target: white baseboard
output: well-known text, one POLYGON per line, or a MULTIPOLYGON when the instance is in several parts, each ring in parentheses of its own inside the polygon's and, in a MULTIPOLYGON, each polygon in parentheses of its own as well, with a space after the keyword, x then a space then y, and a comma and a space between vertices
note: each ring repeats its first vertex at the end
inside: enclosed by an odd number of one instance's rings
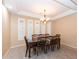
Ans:
POLYGON ((17 48, 15 47, 25 46, 25 44, 20 44, 18 45, 13 46, 10 48, 17 48))
POLYGON ((77 47, 72 46, 65 43, 60 43, 63 45, 68 46, 74 49, 77 49, 77 47))
POLYGON ((7 55, 9 54, 10 48, 9 48, 7 52, 1 57, 4 59, 6 59, 7 55))

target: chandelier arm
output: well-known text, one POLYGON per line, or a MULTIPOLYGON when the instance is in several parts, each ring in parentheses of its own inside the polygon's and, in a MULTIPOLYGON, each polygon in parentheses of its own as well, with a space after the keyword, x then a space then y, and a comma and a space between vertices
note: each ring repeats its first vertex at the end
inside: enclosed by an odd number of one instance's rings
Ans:
POLYGON ((46 10, 44 8, 44 13, 43 18, 39 19, 44 23, 48 23, 47 22, 49 18, 47 18, 46 14, 46 10))

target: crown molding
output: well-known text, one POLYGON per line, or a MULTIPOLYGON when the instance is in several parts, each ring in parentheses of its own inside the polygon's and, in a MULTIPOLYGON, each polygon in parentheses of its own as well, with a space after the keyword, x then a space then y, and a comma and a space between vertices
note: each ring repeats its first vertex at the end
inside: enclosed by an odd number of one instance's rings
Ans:
POLYGON ((39 18, 39 19, 43 16, 40 15, 28 12, 21 11, 16 13, 19 15, 26 16, 34 17, 35 18, 39 18))
MULTIPOLYGON (((50 18, 51 20, 55 20, 59 18, 61 18, 65 16, 71 15, 77 12, 77 11, 71 9, 67 11, 60 14, 58 14, 55 16, 50 18)), ((42 16, 37 14, 27 12, 21 11, 19 12, 14 12, 17 14, 23 16, 28 16, 40 19, 41 17, 42 19, 42 16)))
POLYGON ((6 6, 5 6, 8 10, 9 11, 14 14, 16 14, 22 16, 28 16, 36 18, 39 18, 39 20, 42 16, 38 14, 32 13, 31 12, 23 11, 15 9, 11 9, 6 6))
POLYGON ((51 18, 51 20, 55 20, 66 16, 71 15, 77 12, 78 11, 73 10, 69 10, 67 11, 62 13, 55 16, 51 18))
MULTIPOLYGON (((59 18, 61 18, 65 16, 71 15, 77 12, 78 11, 70 9, 60 14, 58 14, 55 16, 50 17, 51 20, 55 20, 59 18)), ((13 12, 12 10, 8 10, 18 15, 24 16, 28 16, 40 19, 41 18, 43 17, 40 15, 28 12, 21 11, 17 12, 18 11, 13 12)))

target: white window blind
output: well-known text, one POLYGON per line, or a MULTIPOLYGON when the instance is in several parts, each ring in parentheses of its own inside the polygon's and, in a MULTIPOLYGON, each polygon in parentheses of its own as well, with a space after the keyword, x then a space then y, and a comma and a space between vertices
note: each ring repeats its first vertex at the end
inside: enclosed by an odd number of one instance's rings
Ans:
POLYGON ((32 40, 33 28, 33 20, 29 20, 31 19, 27 20, 27 38, 30 40, 32 40))
POLYGON ((51 22, 48 22, 47 25, 47 33, 51 35, 51 22))
POLYGON ((46 30, 46 24, 42 23, 41 24, 41 34, 45 34, 46 30))
POLYGON ((35 24, 34 30, 35 34, 40 34, 40 21, 38 20, 36 20, 34 26, 35 24))
POLYGON ((20 17, 18 19, 18 40, 23 40, 24 39, 25 31, 25 19, 20 17))

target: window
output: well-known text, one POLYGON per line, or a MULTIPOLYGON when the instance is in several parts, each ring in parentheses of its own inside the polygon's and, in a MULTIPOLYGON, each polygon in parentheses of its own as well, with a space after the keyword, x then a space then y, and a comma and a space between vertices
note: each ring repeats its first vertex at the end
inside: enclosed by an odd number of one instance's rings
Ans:
POLYGON ((18 40, 23 40, 24 39, 25 31, 25 19, 23 18, 18 18, 18 40))
POLYGON ((46 32, 46 24, 42 23, 41 24, 41 34, 45 34, 46 32))
POLYGON ((33 20, 29 20, 31 19, 27 20, 27 38, 30 40, 32 40, 33 28, 33 20))
POLYGON ((48 22, 47 25, 47 33, 51 35, 51 22, 48 22))
POLYGON ((34 26, 35 24, 34 30, 35 34, 40 34, 40 21, 38 20, 36 20, 34 26))

